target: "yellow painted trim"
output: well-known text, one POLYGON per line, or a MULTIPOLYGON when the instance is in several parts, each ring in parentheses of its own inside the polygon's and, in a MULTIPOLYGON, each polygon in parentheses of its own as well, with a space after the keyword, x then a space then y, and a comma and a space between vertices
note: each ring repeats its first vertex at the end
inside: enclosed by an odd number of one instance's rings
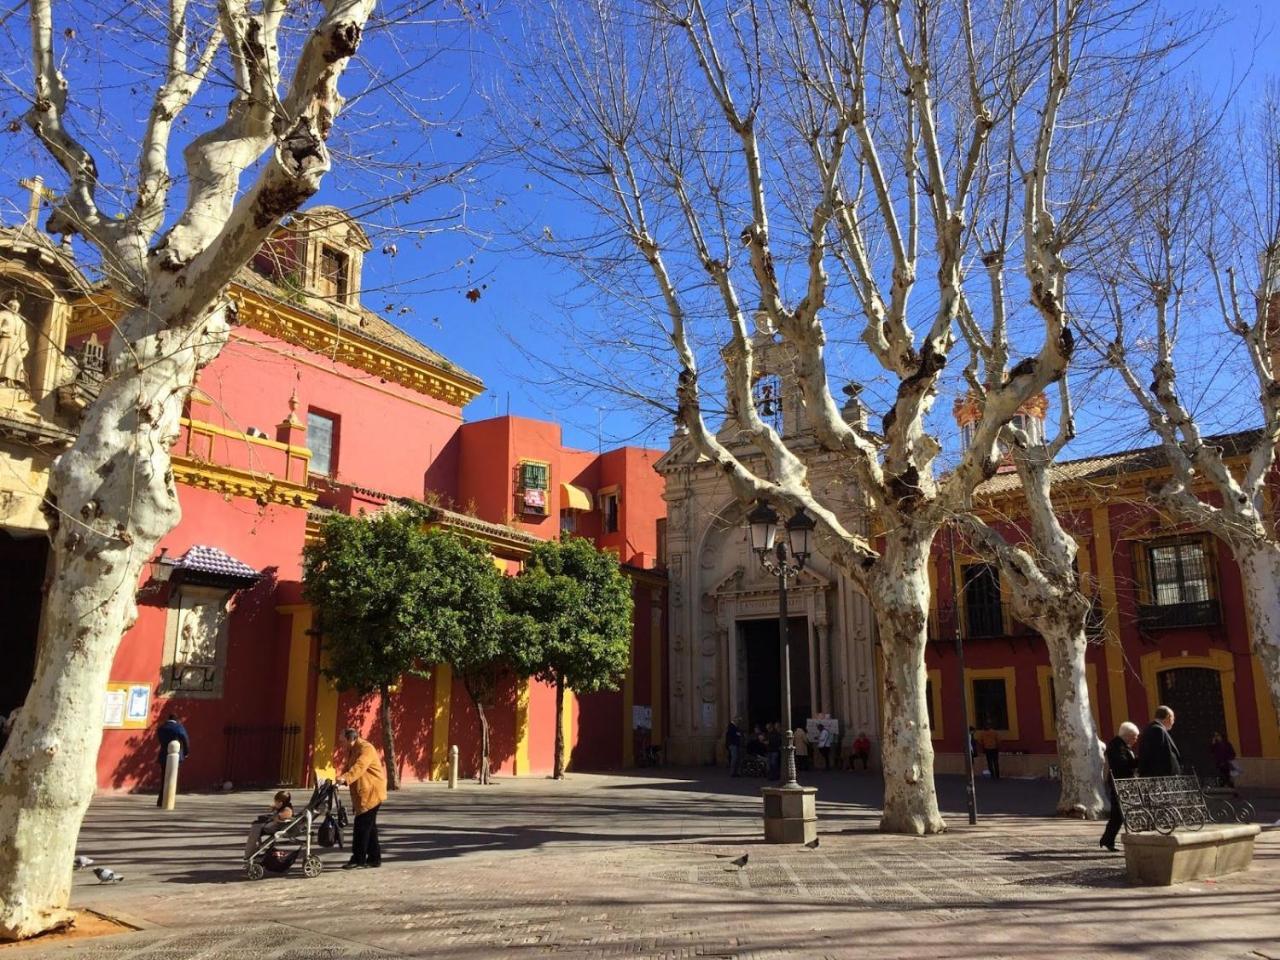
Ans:
POLYGON ((195 420, 183 416, 179 422, 193 433, 222 436, 233 440, 287 452, 301 458, 309 459, 311 455, 309 448, 297 446, 271 439, 252 436, 237 430, 227 428, 205 421, 195 420))
POLYGON ((1094 506, 1091 517, 1096 555, 1098 590, 1105 617, 1104 659, 1106 664, 1109 712, 1115 727, 1129 718, 1130 712, 1126 692, 1124 655, 1121 646, 1121 628, 1118 605, 1109 511, 1107 506, 1094 506))
POLYGON ((656 589, 651 591, 650 636, 650 697, 652 721, 651 740, 652 745, 662 745, 664 732, 663 726, 663 707, 662 644, 663 640, 662 627, 663 608, 661 604, 661 591, 656 589))
POLYGON ((434 668, 434 713, 432 723, 432 779, 445 780, 448 776, 449 752, 449 733, 451 714, 451 701, 453 681, 451 667, 446 664, 437 664, 434 668))
MULTIPOLYGON (((1276 711, 1271 699, 1262 664, 1256 655, 1251 655, 1250 660, 1261 741, 1261 756, 1269 758, 1280 758, 1280 725, 1277 721, 1276 711)), ((1238 751, 1239 746, 1233 741, 1238 751)))
POLYGON ((517 741, 515 751, 513 773, 518 776, 530 773, 529 746, 530 739, 529 718, 530 687, 531 681, 527 678, 520 681, 520 687, 516 704, 515 723, 517 741))
POLYGON ((998 679, 1004 681, 1009 727, 1005 729, 997 729, 996 732, 1001 740, 1019 740, 1016 687, 1016 671, 1014 667, 986 669, 965 668, 965 680, 968 697, 967 710, 968 725, 980 729, 975 719, 975 701, 973 684, 975 680, 998 679))
POLYGON ((312 761, 317 780, 332 778, 336 775, 333 759, 338 744, 338 708, 339 692, 332 682, 321 672, 316 674, 316 692, 314 738, 312 761))
MULTIPOLYGON (((1048 665, 1036 665, 1043 734, 1045 740, 1053 741, 1057 740, 1056 719, 1056 710, 1051 689, 1052 666, 1048 665)), ((1097 674, 1096 665, 1086 663, 1086 681, 1090 700, 1091 714, 1097 730, 1101 731, 1100 708, 1097 695, 1097 674)))
MULTIPOLYGON (((314 615, 309 605, 290 605, 286 608, 276 608, 282 612, 287 612, 291 617, 291 627, 287 679, 285 691, 284 724, 297 724, 305 731, 307 719, 307 704, 312 673, 311 666, 312 637, 309 633, 314 615)), ((301 784, 302 758, 298 757, 299 765, 297 769, 280 769, 281 777, 284 782, 301 784)))
POLYGON ((570 767, 574 744, 573 735, 573 719, 576 708, 576 698, 572 691, 566 688, 565 692, 563 710, 561 719, 564 744, 564 766, 567 771, 570 767))
MULTIPOLYGON (((398 403, 408 403, 441 416, 445 416, 462 423, 466 419, 459 408, 434 397, 425 398, 421 400, 398 393, 370 380, 365 380, 360 384, 364 389, 371 390, 395 399, 398 403)), ((283 359, 292 364, 308 367, 331 375, 335 372, 332 365, 310 359, 305 355, 280 349, 268 342, 250 339, 232 328, 232 339, 224 350, 235 344, 240 344, 253 349, 263 350, 283 359)))
POLYGON ((191 457, 174 455, 171 460, 174 477, 178 482, 204 489, 212 490, 228 497, 237 496, 260 501, 302 507, 312 505, 318 498, 318 493, 301 484, 241 469, 211 463, 191 457))
POLYGON ((944 739, 944 720, 942 708, 942 696, 941 692, 942 680, 942 671, 938 669, 928 669, 927 675, 930 685, 929 690, 930 698, 933 708, 934 723, 931 732, 931 740, 938 741, 944 739))
MULTIPOLYGON (((483 383, 379 343, 349 328, 299 310, 279 299, 233 284, 229 296, 238 305, 238 322, 294 345, 460 407, 464 406, 484 391, 483 383)), ((125 307, 111 291, 94 294, 74 305, 70 336, 75 337, 116 324, 125 307)))
POLYGON ((1210 651, 1208 656, 1182 656, 1166 657, 1159 651, 1146 654, 1141 657, 1141 673, 1147 697, 1147 717, 1151 717, 1159 703, 1158 699, 1159 693, 1158 674, 1169 670, 1181 668, 1203 668, 1217 671, 1222 691, 1224 712, 1228 739, 1239 750, 1239 728, 1235 690, 1235 678, 1234 657, 1230 651, 1215 649, 1210 651))

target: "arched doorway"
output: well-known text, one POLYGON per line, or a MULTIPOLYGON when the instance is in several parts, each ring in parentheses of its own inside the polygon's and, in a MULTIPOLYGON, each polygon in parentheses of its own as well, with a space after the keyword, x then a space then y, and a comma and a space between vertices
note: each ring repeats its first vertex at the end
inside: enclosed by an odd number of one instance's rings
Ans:
POLYGON ((1201 777, 1215 778, 1217 773, 1211 758, 1209 746, 1214 732, 1227 736, 1227 727, 1221 676, 1218 670, 1200 667, 1181 667, 1161 671, 1158 676, 1160 702, 1175 710, 1175 724, 1172 734, 1181 754, 1184 765, 1192 765, 1201 777))
POLYGON ((6 636, 4 670, 0 672, 0 713, 7 714, 24 703, 33 677, 40 617, 43 598, 42 588, 49 548, 48 539, 41 533, 18 538, 5 530, 0 530, 0 621, 4 626, 6 636))

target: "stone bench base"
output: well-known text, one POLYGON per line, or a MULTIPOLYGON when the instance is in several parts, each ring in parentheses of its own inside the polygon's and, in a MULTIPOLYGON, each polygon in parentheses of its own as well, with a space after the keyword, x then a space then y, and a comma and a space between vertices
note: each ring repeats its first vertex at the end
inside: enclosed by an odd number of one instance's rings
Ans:
POLYGON ((817 790, 812 787, 802 787, 789 789, 781 787, 766 787, 761 790, 764 802, 765 841, 772 843, 804 844, 812 842, 817 836, 816 796, 817 790))
POLYGON ((1255 838, 1261 831, 1257 824, 1240 825, 1207 826, 1198 831, 1176 831, 1168 836, 1155 833, 1128 833, 1123 838, 1128 877, 1134 884, 1164 886, 1197 879, 1220 876, 1248 869, 1253 855, 1255 838))

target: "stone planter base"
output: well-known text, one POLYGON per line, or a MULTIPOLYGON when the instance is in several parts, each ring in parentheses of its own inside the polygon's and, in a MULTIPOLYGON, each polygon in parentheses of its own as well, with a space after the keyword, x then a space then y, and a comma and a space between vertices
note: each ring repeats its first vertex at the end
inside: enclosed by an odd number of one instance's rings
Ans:
POLYGON ((801 844, 812 842, 817 836, 816 787, 766 787, 761 790, 764 801, 764 816, 765 836, 766 842, 801 844))
POLYGON ((1154 833, 1133 833, 1124 835, 1123 839, 1128 877, 1134 884, 1164 886, 1197 879, 1220 876, 1248 869, 1252 859, 1255 839, 1261 830, 1257 824, 1240 825, 1207 826, 1198 831, 1177 831, 1169 835, 1154 833))

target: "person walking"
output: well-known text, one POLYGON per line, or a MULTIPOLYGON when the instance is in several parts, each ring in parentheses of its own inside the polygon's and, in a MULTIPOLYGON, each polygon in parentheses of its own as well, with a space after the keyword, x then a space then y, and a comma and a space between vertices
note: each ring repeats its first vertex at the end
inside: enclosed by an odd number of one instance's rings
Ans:
POLYGON ((781 779, 781 756, 783 735, 781 722, 777 723, 769 723, 766 730, 768 751, 768 768, 767 777, 772 781, 777 781, 781 779))
POLYGON ((176 741, 180 744, 180 759, 185 763, 190 751, 190 742, 187 730, 174 713, 169 713, 165 721, 157 730, 156 736, 159 748, 158 761, 160 772, 160 785, 157 796, 157 807, 162 806, 163 802, 166 759, 169 743, 176 741))
POLYGON ((730 721, 725 734, 725 743, 731 777, 738 777, 740 769, 742 740, 742 733, 737 724, 737 719, 730 721))
POLYGON ((1115 852, 1115 840, 1124 822, 1123 812, 1114 780, 1133 778, 1137 770, 1137 760, 1132 749, 1138 742, 1140 732, 1136 724, 1126 721, 1120 725, 1117 736, 1106 746, 1106 758, 1108 771, 1107 782, 1110 798, 1110 815, 1104 833, 1099 842, 1100 847, 1115 852))
POLYGON ((804 727, 799 726, 794 731, 793 740, 795 748, 796 765, 798 770, 806 770, 810 769, 809 741, 804 727))
POLYGON ((1219 777, 1220 786, 1228 788, 1235 788, 1232 770, 1236 756, 1236 752, 1232 744, 1216 730, 1212 735, 1210 747, 1210 752, 1219 777))
POLYGON ((832 735, 825 725, 819 723, 816 743, 819 753, 822 757, 824 765, 824 770, 830 770, 831 766, 831 753, 832 735))
POLYGON ((385 770, 376 750, 371 743, 360 737, 356 729, 349 728, 344 731, 347 748, 346 762, 336 781, 338 785, 349 785, 354 816, 351 859, 342 869, 365 868, 381 867, 381 853, 377 830, 377 814, 387 795, 385 770))
POLYGON ((1000 780, 999 755, 1000 740, 997 732, 993 729, 989 719, 984 724, 982 730, 978 732, 977 739, 985 755, 988 771, 992 780, 1000 780))
POLYGON ((1181 772, 1181 760, 1180 753, 1170 733, 1175 718, 1173 710, 1167 706, 1161 705, 1156 708, 1151 722, 1140 736, 1138 747, 1138 776, 1145 777, 1178 776, 1181 772))

